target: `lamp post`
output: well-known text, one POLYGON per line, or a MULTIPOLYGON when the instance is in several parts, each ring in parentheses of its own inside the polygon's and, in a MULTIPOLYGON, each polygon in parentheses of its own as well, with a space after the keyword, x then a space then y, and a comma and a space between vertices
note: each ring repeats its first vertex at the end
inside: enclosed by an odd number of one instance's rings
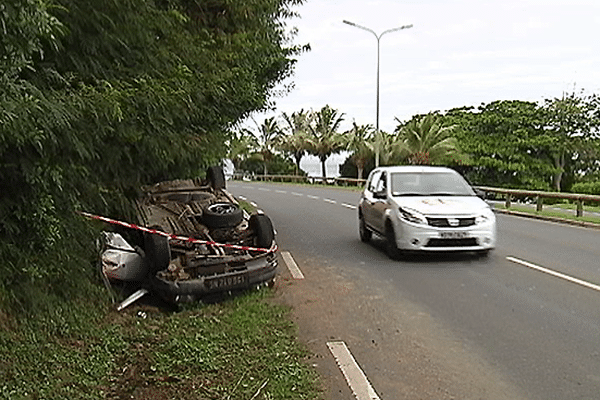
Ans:
MULTIPOLYGON (((368 28, 343 19, 343 23, 350 25, 363 30, 367 31, 371 33, 376 37, 377 41, 377 69, 376 92, 376 140, 380 139, 379 138, 379 78, 380 50, 380 39, 384 34, 410 28, 414 25, 406 25, 391 29, 383 31, 379 36, 372 30, 368 28)), ((375 162, 375 166, 378 167, 379 165, 379 158, 380 154, 379 143, 377 143, 376 146, 375 162)))

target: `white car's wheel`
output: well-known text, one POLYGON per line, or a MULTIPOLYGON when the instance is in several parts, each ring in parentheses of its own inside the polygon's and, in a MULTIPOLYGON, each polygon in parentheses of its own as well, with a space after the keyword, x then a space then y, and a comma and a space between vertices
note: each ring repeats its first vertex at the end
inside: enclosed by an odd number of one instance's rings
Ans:
POLYGON ((359 215, 359 232, 360 238, 362 242, 368 242, 371 240, 372 236, 372 231, 371 231, 367 228, 366 224, 362 215, 359 215))
POLYGON ((386 251, 389 258, 393 260, 399 260, 402 255, 402 251, 398 247, 396 241, 396 237, 394 229, 391 223, 388 221, 386 224, 386 230, 385 234, 386 240, 386 251))

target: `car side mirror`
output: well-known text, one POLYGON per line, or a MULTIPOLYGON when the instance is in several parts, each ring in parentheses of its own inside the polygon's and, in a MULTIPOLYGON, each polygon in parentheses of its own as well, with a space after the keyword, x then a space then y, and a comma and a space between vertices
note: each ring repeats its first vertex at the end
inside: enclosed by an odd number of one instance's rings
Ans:
POLYGON ((478 197, 484 200, 488 199, 487 198, 487 192, 484 191, 480 189, 474 188, 475 193, 477 196, 478 197))
POLYGON ((376 192, 373 193, 373 197, 377 199, 385 199, 387 198, 386 191, 384 190, 376 192))

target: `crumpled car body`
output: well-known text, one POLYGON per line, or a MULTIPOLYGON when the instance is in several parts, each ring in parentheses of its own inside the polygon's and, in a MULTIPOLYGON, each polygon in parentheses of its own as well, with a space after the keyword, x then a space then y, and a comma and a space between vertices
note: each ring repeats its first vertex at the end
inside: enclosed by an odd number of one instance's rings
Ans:
POLYGON ((114 235, 105 240, 105 249, 102 254, 102 274, 110 281, 139 282, 140 287, 157 294, 165 300, 174 303, 195 301, 211 294, 249 288, 264 283, 268 284, 274 281, 278 261, 273 227, 269 218, 263 214, 250 214, 241 208, 238 202, 225 188, 225 180, 221 167, 210 167, 205 181, 199 179, 168 181, 143 188, 145 195, 137 202, 140 218, 145 226, 142 230, 143 246, 137 249, 121 238, 114 235))

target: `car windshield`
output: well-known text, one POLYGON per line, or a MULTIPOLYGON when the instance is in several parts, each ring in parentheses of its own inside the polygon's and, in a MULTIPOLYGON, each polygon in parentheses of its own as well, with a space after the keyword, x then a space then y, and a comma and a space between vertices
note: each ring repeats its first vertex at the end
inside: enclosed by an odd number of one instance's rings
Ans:
POLYGON ((473 189, 459 174, 448 172, 410 172, 406 173, 391 173, 391 191, 393 196, 475 196, 473 189))

